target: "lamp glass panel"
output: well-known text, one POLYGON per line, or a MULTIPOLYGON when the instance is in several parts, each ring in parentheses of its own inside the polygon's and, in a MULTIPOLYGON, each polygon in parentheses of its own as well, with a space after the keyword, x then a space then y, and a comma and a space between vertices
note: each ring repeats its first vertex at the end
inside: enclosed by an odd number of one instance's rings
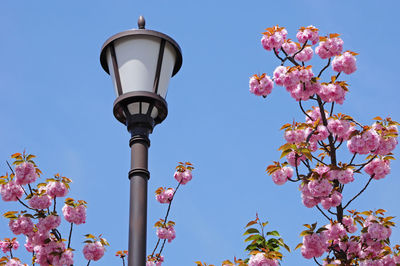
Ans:
POLYGON ((110 53, 110 48, 108 48, 107 53, 107 59, 108 67, 112 80, 115 90, 116 95, 119 96, 117 87, 115 74, 113 66, 111 52, 110 53))
POLYGON ((160 45, 160 39, 155 37, 149 36, 138 35, 136 36, 131 36, 115 40, 114 44, 121 82, 122 92, 125 93, 136 91, 146 91, 153 92, 153 88, 157 65, 157 62, 160 45))
POLYGON ((173 69, 175 65, 176 59, 176 52, 174 48, 170 43, 166 42, 162 63, 162 67, 161 69, 159 83, 158 90, 157 94, 158 94, 165 99, 166 97, 168 87, 170 79, 172 75, 173 69))
POLYGON ((138 102, 133 102, 135 103, 128 104, 127 107, 130 115, 139 114, 140 112, 140 103, 138 102))

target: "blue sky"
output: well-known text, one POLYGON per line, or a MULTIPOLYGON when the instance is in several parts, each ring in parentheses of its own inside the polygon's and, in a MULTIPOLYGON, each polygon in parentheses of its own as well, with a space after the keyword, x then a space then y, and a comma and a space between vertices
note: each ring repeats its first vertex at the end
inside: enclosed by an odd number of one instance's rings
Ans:
MULTIPOLYGON (((80 252, 83 233, 104 234, 111 244, 104 258, 95 265, 120 265, 114 251, 127 248, 128 218, 128 174, 130 160, 129 135, 125 127, 113 117, 112 106, 115 96, 110 78, 102 69, 99 62, 100 49, 104 41, 113 34, 135 27, 139 15, 145 15, 147 28, 163 32, 174 38, 183 49, 183 67, 170 83, 168 97, 169 115, 163 123, 155 128, 151 138, 149 165, 151 176, 149 183, 148 250, 153 249, 156 238, 153 223, 164 215, 166 208, 154 201, 153 192, 160 186, 176 186, 172 175, 178 161, 191 161, 196 167, 193 180, 180 190, 172 206, 171 219, 176 222, 177 238, 165 248, 165 266, 192 265, 197 259, 218 265, 226 258, 244 257, 243 227, 257 213, 270 222, 269 229, 277 229, 293 249, 301 240, 299 236, 303 223, 325 222, 317 210, 308 209, 301 204, 297 185, 275 186, 265 171, 266 166, 280 157, 277 149, 283 142, 281 125, 295 120, 303 120, 296 103, 282 87, 276 87, 266 100, 248 93, 248 77, 255 73, 272 73, 278 62, 271 53, 265 51, 260 44, 261 31, 273 25, 285 26, 292 39, 300 26, 315 25, 324 34, 336 32, 342 34, 346 49, 358 52, 358 72, 346 78, 351 87, 344 104, 336 110, 351 115, 362 123, 372 124, 372 117, 389 115, 395 120, 400 120, 398 85, 400 81, 398 71, 399 53, 398 1, 332 1, 305 0, 299 1, 120 1, 27 1, 3 0, 0 4, 0 90, 1 94, 0 119, 2 126, 0 133, 0 171, 7 172, 5 161, 13 153, 25 150, 38 156, 37 161, 46 178, 58 172, 74 180, 70 196, 88 201, 88 221, 74 232, 72 248, 77 249, 75 265, 86 265, 80 252)), ((399 165, 395 160, 390 176, 373 184, 352 207, 361 210, 384 208, 393 216, 400 217, 399 196, 399 165)), ((285 255, 282 265, 314 265, 311 261, 302 259, 299 250, 285 255)), ((349 199, 366 180, 367 176, 358 176, 356 182, 349 186, 345 199, 349 199)), ((10 236, 5 218, 0 221, 0 237, 10 236)), ((13 209, 18 205, 0 202, 1 211, 13 209)), ((400 231, 395 229, 392 236, 392 243, 400 243, 400 231)), ((22 249, 16 253, 23 258, 22 249)))

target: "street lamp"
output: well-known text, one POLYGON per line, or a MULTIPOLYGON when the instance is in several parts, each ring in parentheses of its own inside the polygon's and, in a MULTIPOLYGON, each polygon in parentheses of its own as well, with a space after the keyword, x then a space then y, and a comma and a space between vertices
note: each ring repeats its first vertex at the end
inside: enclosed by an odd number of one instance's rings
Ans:
POLYGON ((103 45, 100 56, 100 61, 103 68, 112 78, 117 97, 114 103, 113 112, 117 120, 126 125, 131 137, 129 144, 131 148, 131 170, 129 171, 130 189, 129 230, 128 266, 144 266, 146 262, 147 199, 147 183, 150 176, 148 169, 148 148, 150 144, 149 135, 153 130, 154 126, 160 123, 166 118, 168 111, 165 99, 170 78, 178 72, 182 64, 182 55, 180 47, 171 37, 159 32, 145 29, 145 20, 141 15, 138 20, 138 28, 119 33, 109 38, 103 45))

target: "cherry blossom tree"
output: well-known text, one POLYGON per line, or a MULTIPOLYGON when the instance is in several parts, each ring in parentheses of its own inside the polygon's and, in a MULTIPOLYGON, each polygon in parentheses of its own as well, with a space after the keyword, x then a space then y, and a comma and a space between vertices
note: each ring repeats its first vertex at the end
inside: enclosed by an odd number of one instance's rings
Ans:
MULTIPOLYGON (((335 105, 342 105, 349 90, 349 85, 343 78, 343 73, 349 75, 356 71, 356 52, 342 50, 344 43, 339 34, 320 35, 318 30, 315 26, 301 27, 296 35, 297 42, 290 40, 285 28, 276 26, 267 29, 261 40, 262 46, 268 51, 272 51, 281 64, 273 71, 272 78, 265 74, 250 77, 250 92, 258 96, 267 97, 272 91, 273 83, 286 89, 298 104, 300 110, 305 116, 305 121, 284 124, 281 129, 284 133, 285 144, 280 147, 282 162, 277 161, 267 167, 267 171, 275 184, 282 185, 288 182, 298 183, 302 201, 307 208, 316 208, 327 220, 327 224, 318 228, 317 224, 305 224, 306 230, 300 233, 304 240, 296 248, 301 248, 302 257, 313 260, 319 265, 395 265, 400 263, 400 246, 391 247, 389 239, 394 225, 393 217, 385 215, 386 210, 364 211, 349 210, 350 205, 365 191, 372 182, 386 177, 390 172, 390 163, 394 158, 392 152, 398 143, 398 123, 389 118, 375 117, 373 125, 362 125, 349 115, 335 112, 335 105), (354 195, 343 195, 344 188, 364 173, 369 176, 368 182, 354 195), (314 73, 316 68, 307 63, 315 54, 325 62, 319 71, 314 73), (307 111, 303 105, 306 101, 310 106, 307 111)), ((275 265, 270 263, 253 262, 253 254, 247 265, 275 265)), ((268 251, 262 251, 263 256, 268 257, 268 251)))

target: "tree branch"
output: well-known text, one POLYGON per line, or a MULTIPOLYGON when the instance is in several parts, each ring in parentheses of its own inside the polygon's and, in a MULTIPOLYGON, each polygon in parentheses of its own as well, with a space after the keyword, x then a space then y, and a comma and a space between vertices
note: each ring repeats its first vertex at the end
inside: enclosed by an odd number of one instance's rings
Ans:
POLYGON ((316 204, 316 208, 330 221, 331 220, 329 216, 327 216, 321 208, 317 205, 316 204))
POLYGON ((348 207, 349 204, 359 196, 365 191, 375 175, 374 173, 370 178, 367 183, 362 190, 349 201, 343 208, 343 209, 347 209, 345 208, 348 207))
POLYGON ((331 58, 329 58, 327 65, 321 70, 318 76, 318 78, 320 78, 323 72, 329 67, 331 60, 331 58))
POLYGON ((69 235, 68 244, 68 248, 70 248, 71 239, 73 227, 73 223, 71 223, 69 235))

